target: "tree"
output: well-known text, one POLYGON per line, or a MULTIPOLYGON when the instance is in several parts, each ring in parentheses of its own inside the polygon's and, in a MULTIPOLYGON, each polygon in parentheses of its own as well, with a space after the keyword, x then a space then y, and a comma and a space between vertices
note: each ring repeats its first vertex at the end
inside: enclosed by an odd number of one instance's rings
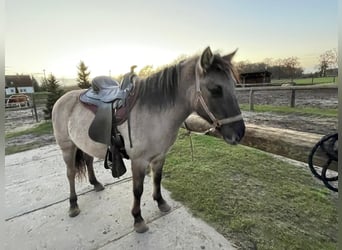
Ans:
POLYGON ((318 64, 319 72, 321 77, 325 77, 327 74, 327 70, 330 68, 337 67, 337 51, 336 49, 333 49, 325 51, 323 54, 322 53, 319 57, 319 66, 318 64))
POLYGON ((46 82, 46 91, 50 92, 49 93, 47 99, 46 105, 44 110, 43 110, 45 115, 45 119, 51 119, 51 114, 53 106, 58 99, 62 96, 64 92, 61 88, 58 81, 53 74, 52 75, 51 73, 46 82))
POLYGON ((34 91, 35 92, 39 92, 40 91, 40 87, 36 79, 32 76, 32 84, 34 91))
POLYGON ((283 60, 283 64, 284 66, 287 70, 289 76, 290 76, 292 82, 295 75, 296 69, 299 68, 300 64, 298 58, 296 57, 289 57, 284 59, 283 60))
POLYGON ((45 78, 41 78, 41 83, 40 88, 39 86, 40 91, 47 91, 47 79, 45 78))
POLYGON ((154 73, 153 66, 154 65, 148 65, 144 66, 139 72, 138 75, 140 77, 147 77, 154 73))
POLYGON ((88 71, 88 67, 85 65, 83 61, 80 61, 80 63, 77 68, 78 68, 78 75, 77 82, 79 87, 83 89, 86 89, 90 87, 91 86, 90 83, 89 78, 90 72, 88 71))

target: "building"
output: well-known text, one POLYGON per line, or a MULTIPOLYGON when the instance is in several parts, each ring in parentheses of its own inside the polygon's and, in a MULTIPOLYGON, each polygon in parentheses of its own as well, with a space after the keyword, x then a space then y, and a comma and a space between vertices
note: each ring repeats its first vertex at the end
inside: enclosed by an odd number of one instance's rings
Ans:
POLYGON ((253 84, 262 83, 270 83, 271 81, 271 77, 272 73, 268 71, 261 71, 259 72, 241 73, 240 76, 241 83, 244 85, 245 84, 249 84, 249 85, 253 84))
POLYGON ((5 89, 6 95, 10 95, 18 93, 32 93, 34 92, 33 83, 31 78, 30 75, 5 75, 5 89))

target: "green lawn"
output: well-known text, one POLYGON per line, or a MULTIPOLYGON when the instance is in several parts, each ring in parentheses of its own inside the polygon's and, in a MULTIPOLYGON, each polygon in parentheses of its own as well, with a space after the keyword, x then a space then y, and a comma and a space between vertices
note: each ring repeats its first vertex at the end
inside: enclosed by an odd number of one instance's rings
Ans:
MULTIPOLYGON (((6 133, 5 138, 5 140, 8 140, 16 138, 21 136, 30 134, 38 136, 40 135, 51 134, 53 133, 52 125, 51 121, 47 121, 49 122, 44 122, 39 124, 35 127, 31 128, 21 131, 9 133, 6 133)), ((23 144, 6 146, 5 151, 5 155, 13 154, 16 153, 36 148, 47 145, 45 141, 36 140, 31 142, 23 144)))
MULTIPOLYGON (((313 84, 317 84, 332 83, 337 82, 337 77, 318 77, 314 78, 301 78, 293 79, 294 82, 299 85, 313 84)), ((282 79, 278 80, 276 79, 272 79, 271 82, 274 83, 278 83, 291 82, 291 79, 282 79)))
MULTIPOLYGON (((338 115, 338 109, 327 109, 329 108, 324 109, 307 107, 296 107, 292 108, 288 106, 282 106, 262 105, 254 105, 254 111, 257 112, 271 112, 283 114, 286 113, 295 113, 303 115, 315 115, 329 117, 337 117, 338 115)), ((249 104, 241 104, 239 105, 241 109, 241 110, 248 111, 249 111, 249 104)))
POLYGON ((333 195, 323 184, 317 182, 307 169, 300 168, 272 157, 260 151, 242 146, 230 146, 223 141, 209 136, 192 135, 194 147, 194 162, 191 161, 191 151, 189 147, 189 139, 183 135, 185 131, 181 131, 175 144, 168 155, 165 166, 163 184, 172 193, 172 197, 189 207, 194 215, 201 218, 213 226, 228 239, 232 240, 242 249, 311 249, 328 250, 337 248, 337 196, 333 195))
POLYGON ((8 139, 21 136, 21 135, 30 134, 36 135, 51 134, 53 133, 53 130, 51 121, 47 121, 39 124, 36 126, 35 127, 20 131, 16 132, 14 132, 6 133, 5 138, 6 139, 8 139))

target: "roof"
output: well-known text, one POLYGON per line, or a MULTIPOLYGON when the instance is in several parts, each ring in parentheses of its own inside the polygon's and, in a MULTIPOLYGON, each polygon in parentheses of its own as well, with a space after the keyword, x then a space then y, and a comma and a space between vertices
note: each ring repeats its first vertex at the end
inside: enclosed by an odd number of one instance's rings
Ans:
POLYGON ((6 75, 5 78, 5 87, 32 87, 32 80, 30 76, 31 75, 6 75))
POLYGON ((268 71, 257 71, 259 72, 254 72, 242 73, 241 72, 240 77, 257 77, 264 76, 268 77, 271 76, 272 73, 268 71))

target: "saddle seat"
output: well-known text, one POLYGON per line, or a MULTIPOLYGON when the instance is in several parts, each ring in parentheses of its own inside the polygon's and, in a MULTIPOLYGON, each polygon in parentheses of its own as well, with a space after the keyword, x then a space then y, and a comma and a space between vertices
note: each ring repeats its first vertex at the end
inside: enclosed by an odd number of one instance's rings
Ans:
MULTIPOLYGON (((123 103, 131 92, 134 84, 125 84, 125 86, 110 78, 106 76, 98 76, 93 79, 91 84, 92 86, 83 94, 80 97, 81 102, 94 105, 98 107, 105 103, 111 103, 115 104, 113 108, 119 108, 125 103, 123 103)), ((123 79, 127 82, 130 80, 123 79)))

